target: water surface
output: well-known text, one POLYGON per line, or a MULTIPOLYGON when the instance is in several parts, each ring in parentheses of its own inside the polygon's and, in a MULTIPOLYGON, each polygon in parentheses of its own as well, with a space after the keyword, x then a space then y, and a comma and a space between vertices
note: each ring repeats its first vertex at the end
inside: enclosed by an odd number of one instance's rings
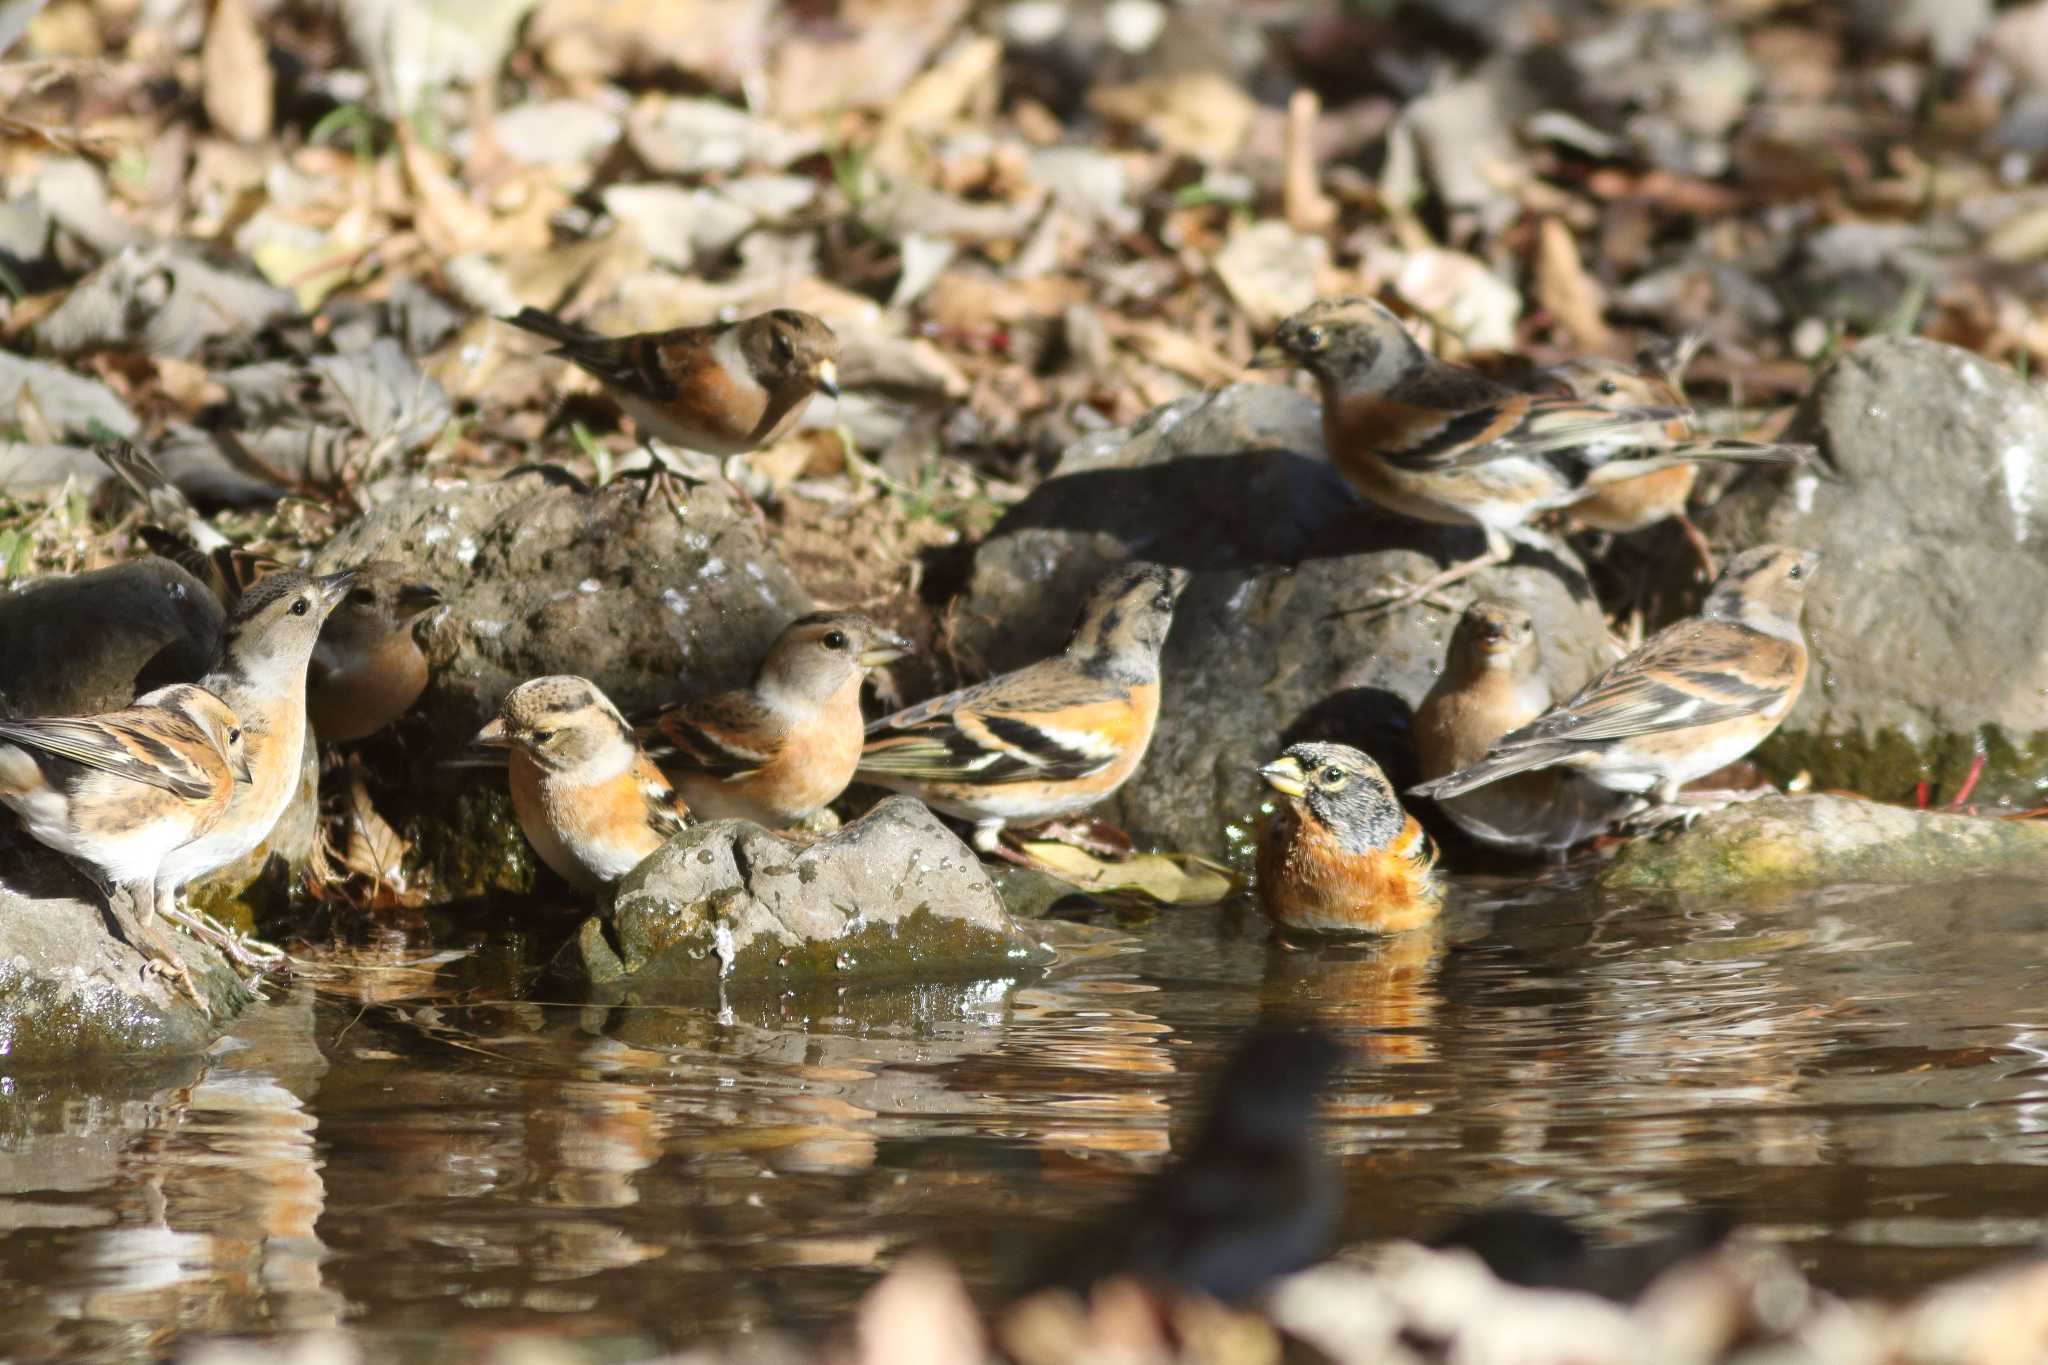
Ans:
POLYGON ((466 1359, 522 1333, 573 1339, 598 1358, 618 1360, 761 1326, 829 1324, 908 1245, 943 1247, 987 1295, 1045 1238, 1100 1209, 1187 1136, 1206 1075, 1239 1034, 1259 1022, 1318 1021, 1356 1050, 1333 1096, 1329 1134, 1351 1176, 1346 1225, 1356 1237, 1423 1233, 1458 1211, 1507 1197, 1536 1203, 1628 1237, 1671 1208, 1711 1200, 1777 1240, 1829 1288, 1893 1293, 1986 1263, 2048 1234, 2048 1001, 2043 985, 2048 889, 1998 881, 1902 891, 1864 888, 1728 903, 1606 899, 1569 884, 1498 891, 1468 882, 1444 931, 1366 951, 1282 951, 1240 913, 1204 909, 1072 930, 1067 962, 1044 977, 812 994, 691 1009, 551 1003, 535 997, 541 942, 471 930, 476 950, 407 969, 432 950, 402 943, 329 952, 319 977, 284 984, 202 1060, 100 1074, 0 1077, 0 1354, 146 1359, 205 1336, 344 1327, 376 1358, 466 1359))

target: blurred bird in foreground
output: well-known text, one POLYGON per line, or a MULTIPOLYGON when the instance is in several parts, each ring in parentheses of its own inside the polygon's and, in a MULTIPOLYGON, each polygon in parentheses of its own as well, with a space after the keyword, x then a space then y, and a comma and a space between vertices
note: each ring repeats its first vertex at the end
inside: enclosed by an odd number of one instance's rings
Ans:
POLYGON ((1433 870, 1437 852, 1428 836, 1404 808, 1380 768, 1370 757, 1351 747, 1332 743, 1301 743, 1259 771, 1283 802, 1260 830, 1255 889, 1262 911, 1281 929, 1333 934, 1388 934, 1416 928, 1436 918, 1443 906, 1443 889, 1433 870))
POLYGON ((0 801, 16 812, 30 837, 89 866, 111 889, 108 906, 125 940, 148 958, 150 969, 172 978, 207 1013, 207 1006, 175 950, 165 945, 152 920, 155 912, 173 913, 185 870, 168 856, 213 829, 228 811, 237 785, 251 780, 243 733, 231 708, 210 691, 190 684, 157 689, 125 708, 96 716, 0 721, 0 801))
POLYGON ((862 780, 921 798, 934 809, 975 824, 975 847, 998 853, 1004 824, 1035 825, 1084 810, 1112 795, 1138 767, 1151 740, 1160 700, 1159 661, 1178 598, 1189 580, 1188 571, 1132 562, 1109 572, 1088 597, 1075 631, 1062 654, 903 710, 871 724, 857 774, 862 780))
POLYGON ((545 863, 580 892, 595 893, 619 879, 686 825, 687 808, 640 746, 619 711, 591 681, 571 675, 553 675, 523 682, 505 696, 497 716, 476 735, 473 743, 509 749, 508 780, 515 813, 528 840, 545 863))
POLYGON ((1315 377, 1322 395, 1325 442, 1331 462, 1364 498, 1403 515, 1430 522, 1477 526, 1486 536, 1487 551, 1375 606, 1380 613, 1421 599, 1482 569, 1508 561, 1515 541, 1552 551, 1554 542, 1530 523, 1543 512, 1572 504, 1594 487, 1698 459, 1777 460, 1779 456, 1732 448, 1673 456, 1648 447, 1689 410, 1670 403, 1604 405, 1569 395, 1527 393, 1507 387, 1471 369, 1441 360, 1422 348, 1393 314, 1374 300, 1357 297, 1320 301, 1280 322, 1273 343, 1253 357, 1253 367, 1299 367, 1315 377))
POLYGON ((1570 698, 1492 744, 1482 760, 1411 790, 1442 801, 1517 774, 1564 764, 1610 791, 1653 798, 1666 812, 1676 806, 1682 786, 1743 757, 1773 731, 1796 702, 1806 675, 1808 656, 1800 627, 1805 598, 1819 555, 1767 544, 1730 560, 1698 614, 1657 633, 1570 698))
POLYGON ((793 621, 776 640, 747 687, 663 708, 653 727, 668 746, 653 754, 699 820, 744 818, 774 829, 801 823, 836 799, 852 780, 865 741, 860 689, 870 671, 913 652, 910 643, 856 612, 816 612, 793 621))
MULTIPOLYGON (((1414 731, 1423 778, 1439 779, 1481 760, 1495 741, 1546 713, 1554 699, 1543 669, 1542 653, 1531 614, 1519 604, 1488 597, 1469 606, 1452 634, 1442 672, 1415 712, 1414 731)), ((1603 830, 1621 816, 1629 802, 1565 767, 1520 774, 1439 803, 1448 819, 1478 840, 1512 849, 1559 853, 1603 830)))
POLYGON ((1314 1263, 1330 1250, 1343 1202, 1339 1173, 1323 1148, 1316 1118, 1322 1090, 1346 1054, 1343 1048, 1322 1031, 1267 1029, 1253 1033, 1224 1067, 1208 1105, 1207 1116, 1188 1153, 1149 1178, 1132 1202, 1115 1210, 1046 1262, 1032 1287, 1060 1286, 1085 1295, 1097 1282, 1124 1275, 1165 1291, 1200 1293, 1227 1303, 1248 1299, 1274 1279, 1314 1263))
POLYGON ((1734 1226, 1725 1216, 1712 1212, 1691 1212, 1657 1236, 1626 1245, 1598 1246, 1569 1221, 1534 1209, 1506 1206, 1468 1214, 1427 1242, 1438 1249, 1462 1248, 1475 1253, 1498 1279, 1527 1288, 1577 1290, 1626 1304, 1634 1301, 1654 1280, 1673 1267, 1712 1251, 1727 1239, 1734 1226))

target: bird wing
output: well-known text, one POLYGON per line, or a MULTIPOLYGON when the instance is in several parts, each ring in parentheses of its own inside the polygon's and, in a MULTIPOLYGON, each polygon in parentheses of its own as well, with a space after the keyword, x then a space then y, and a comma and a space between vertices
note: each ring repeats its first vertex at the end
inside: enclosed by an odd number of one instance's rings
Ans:
POLYGON ((214 795, 219 780, 195 759, 194 753, 212 752, 210 742, 197 728, 171 716, 130 710, 91 718, 53 718, 0 722, 0 740, 70 761, 86 768, 165 790, 184 799, 201 800, 214 795))
POLYGON ((747 693, 735 691, 699 701, 663 708, 654 725, 669 747, 656 756, 675 765, 726 780, 748 777, 775 756, 777 748, 768 710, 747 693))
POLYGON ((636 759, 633 775, 645 804, 645 816, 648 826, 665 839, 683 830, 687 823, 687 808, 655 764, 643 753, 636 759))
POLYGON ((1435 375, 1404 387, 1393 394, 1361 395, 1344 402, 1337 419, 1345 441, 1371 453, 1395 469, 1412 473, 1433 473, 1472 468, 1508 458, 1537 455, 1578 446, 1603 437, 1641 432, 1649 444, 1661 434, 1662 425, 1688 412, 1683 407, 1651 405, 1614 409, 1567 395, 1521 393, 1470 375, 1435 375))
POLYGON ((1604 672, 1566 702, 1497 742, 1496 753, 1528 744, 1613 740, 1710 724, 1756 714, 1782 701, 1799 668, 1799 646, 1733 622, 1695 618, 1668 628, 1604 672))
POLYGON ((1099 771, 1116 760, 1132 737, 1136 722, 1129 696, 1114 686, 1076 675, 1026 670, 934 699, 871 724, 859 766, 865 771, 919 780, 984 784, 1081 778, 1099 771))

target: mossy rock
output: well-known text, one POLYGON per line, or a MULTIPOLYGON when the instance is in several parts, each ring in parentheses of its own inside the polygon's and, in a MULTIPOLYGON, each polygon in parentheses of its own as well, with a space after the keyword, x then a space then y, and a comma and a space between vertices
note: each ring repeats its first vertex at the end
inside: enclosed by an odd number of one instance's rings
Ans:
POLYGON ((1764 798, 1704 814, 1688 828, 1638 840, 1624 847, 1599 875, 1602 889, 1616 891, 1724 892, 1754 888, 1863 883, 1905 883, 1976 876, 2048 873, 2048 823, 1910 809, 1831 794, 1764 798))
POLYGON ((805 845, 743 821, 717 821, 686 829, 621 881, 609 923, 589 922, 565 950, 564 967, 588 985, 630 991, 636 999, 685 1002, 755 988, 782 990, 831 982, 958 979, 1012 974, 1043 965, 1051 954, 1010 918, 976 855, 919 803, 893 797, 830 837, 805 845))

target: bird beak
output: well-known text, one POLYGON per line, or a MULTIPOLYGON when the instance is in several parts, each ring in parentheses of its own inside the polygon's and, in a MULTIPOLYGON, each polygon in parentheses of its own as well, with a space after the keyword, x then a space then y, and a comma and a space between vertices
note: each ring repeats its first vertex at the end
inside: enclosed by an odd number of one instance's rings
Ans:
POLYGON ((397 600, 402 611, 409 617, 421 615, 440 606, 444 600, 440 591, 431 585, 423 583, 409 583, 398 589, 397 600))
POLYGON ((872 639, 857 659, 862 668, 874 668, 893 662, 916 652, 911 642, 901 636, 893 634, 881 634, 872 639))
POLYGON ((473 737, 471 744, 477 746, 499 748, 511 747, 512 741, 503 716, 494 718, 473 737))
POLYGON ((1290 354, 1277 343, 1270 343, 1256 351, 1247 364, 1249 369, 1283 369, 1292 368, 1295 362, 1290 354))
POLYGON ((315 578, 314 582, 319 591, 323 607, 331 609, 340 602, 358 576, 356 570, 351 569, 315 578))
POLYGON ((826 359, 818 363, 814 373, 814 378, 817 388, 836 400, 840 395, 840 390, 835 360, 826 359))
POLYGON ((246 752, 236 758, 233 767, 233 773, 236 780, 243 784, 249 784, 253 782, 253 775, 246 752))
POLYGON ((1306 791, 1305 777, 1298 760, 1289 756, 1284 756, 1260 768, 1260 774, 1270 787, 1281 794, 1292 797, 1301 797, 1306 791))
POLYGON ((1478 643, 1480 651, 1487 655, 1495 655, 1508 652, 1512 647, 1512 641, 1506 633, 1497 631, 1490 631, 1481 635, 1478 643))

